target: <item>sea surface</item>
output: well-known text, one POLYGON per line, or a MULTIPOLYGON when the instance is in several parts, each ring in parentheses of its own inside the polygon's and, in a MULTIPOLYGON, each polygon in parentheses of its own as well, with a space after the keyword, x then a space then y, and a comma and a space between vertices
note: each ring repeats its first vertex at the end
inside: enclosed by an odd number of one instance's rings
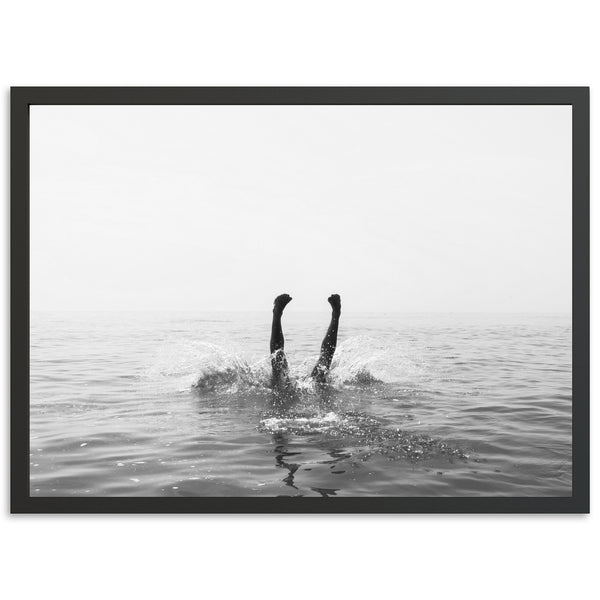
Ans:
POLYGON ((289 306, 283 318, 286 347, 296 394, 284 403, 275 401, 271 392, 269 355, 270 313, 111 313, 107 312, 31 313, 31 353, 30 490, 34 496, 571 496, 571 315, 541 314, 342 314, 338 342, 328 387, 318 389, 309 378, 328 322, 328 313, 299 313, 289 306))

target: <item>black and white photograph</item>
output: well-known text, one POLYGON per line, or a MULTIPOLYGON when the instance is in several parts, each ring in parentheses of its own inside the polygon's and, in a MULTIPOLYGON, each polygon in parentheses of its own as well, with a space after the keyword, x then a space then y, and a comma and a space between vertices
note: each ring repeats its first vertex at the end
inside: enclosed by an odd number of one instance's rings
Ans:
POLYGON ((52 105, 30 106, 30 305, 29 492, 31 497, 571 497, 572 489, 572 107, 568 105, 52 105))
POLYGON ((4 279, 4 445, 5 508, 1 526, 4 596, 24 600, 212 598, 253 600, 269 595, 357 600, 397 597, 424 600, 578 600, 595 596, 600 529, 598 481, 590 467, 600 462, 599 362, 600 320, 597 315, 600 214, 591 184, 600 177, 600 160, 589 161, 600 132, 598 2, 547 3, 533 0, 428 2, 388 1, 174 0, 170 2, 34 0, 4 3, 1 70, 4 83, 4 279))

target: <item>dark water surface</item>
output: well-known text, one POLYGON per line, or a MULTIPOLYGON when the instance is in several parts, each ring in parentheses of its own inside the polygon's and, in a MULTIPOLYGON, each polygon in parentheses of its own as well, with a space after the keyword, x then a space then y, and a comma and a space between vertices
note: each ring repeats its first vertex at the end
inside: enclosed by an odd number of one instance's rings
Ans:
POLYGON ((331 387, 318 391, 307 376, 315 362, 328 315, 290 312, 284 316, 286 351, 297 386, 296 401, 276 406, 268 389, 270 313, 33 313, 31 329, 31 494, 42 496, 265 496, 288 495, 323 496, 560 496, 571 495, 571 315, 465 314, 342 314, 338 348, 334 360, 331 387))

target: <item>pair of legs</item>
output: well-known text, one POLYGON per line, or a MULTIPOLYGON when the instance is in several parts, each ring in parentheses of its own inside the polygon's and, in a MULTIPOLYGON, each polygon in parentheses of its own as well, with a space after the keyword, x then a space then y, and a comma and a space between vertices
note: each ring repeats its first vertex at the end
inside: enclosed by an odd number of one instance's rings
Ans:
MULTIPOLYGON (((293 299, 287 294, 282 294, 275 299, 274 304, 270 348, 273 374, 272 379, 273 389, 280 389, 289 385, 287 360, 284 351, 284 339, 281 322, 281 318, 285 307, 293 299)), ((324 383, 331 364, 337 343, 338 328, 341 311, 341 303, 339 294, 333 294, 327 299, 332 308, 331 321, 322 343, 320 355, 311 375, 318 383, 324 383)))

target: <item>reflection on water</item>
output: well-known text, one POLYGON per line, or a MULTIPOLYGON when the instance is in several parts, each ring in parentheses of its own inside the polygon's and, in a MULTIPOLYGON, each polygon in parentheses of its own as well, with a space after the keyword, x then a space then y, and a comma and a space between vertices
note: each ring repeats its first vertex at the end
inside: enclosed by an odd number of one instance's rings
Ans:
POLYGON ((315 315, 291 315, 286 324, 286 347, 294 384, 293 398, 274 399, 269 389, 268 314, 173 315, 137 314, 33 314, 31 337, 31 495, 137 495, 286 496, 571 495, 571 328, 569 315, 344 315, 330 386, 316 388, 308 376, 316 358, 322 332, 315 315))
POLYGON ((288 472, 282 480, 285 484, 297 490, 298 489, 294 484, 294 475, 300 466, 299 464, 291 463, 289 457, 300 455, 300 452, 290 452, 287 448, 288 440, 286 434, 276 433, 273 436, 273 440, 275 444, 275 458, 276 466, 287 470, 288 472))

